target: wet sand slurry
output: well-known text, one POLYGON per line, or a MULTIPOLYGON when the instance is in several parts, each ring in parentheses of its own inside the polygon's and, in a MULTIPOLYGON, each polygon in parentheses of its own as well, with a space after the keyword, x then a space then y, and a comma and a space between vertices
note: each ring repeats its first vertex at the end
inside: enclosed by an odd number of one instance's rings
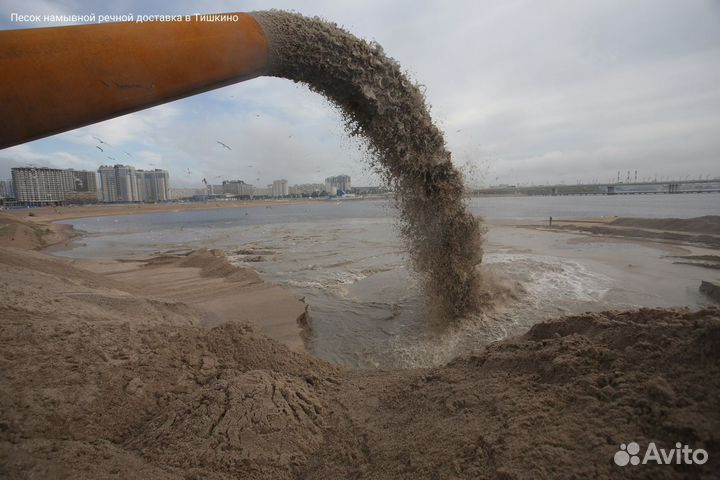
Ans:
POLYGON ((421 282, 432 306, 436 307, 440 315, 450 319, 479 309, 480 277, 476 268, 482 261, 482 238, 480 221, 466 209, 462 174, 453 165, 441 131, 434 125, 421 90, 405 75, 396 61, 386 55, 380 45, 361 40, 331 23, 283 11, 253 12, 268 37, 270 46, 270 67, 267 74, 303 83, 338 106, 345 117, 348 131, 367 140, 373 164, 383 175, 396 192, 400 215, 400 229, 415 268, 421 275, 421 282))

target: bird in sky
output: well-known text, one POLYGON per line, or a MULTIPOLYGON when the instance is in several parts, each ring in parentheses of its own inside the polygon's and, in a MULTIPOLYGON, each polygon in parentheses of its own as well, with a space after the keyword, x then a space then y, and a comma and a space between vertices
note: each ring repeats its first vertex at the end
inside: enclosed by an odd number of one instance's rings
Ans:
POLYGON ((93 136, 91 137, 95 139, 99 142, 103 144, 109 145, 109 144, 98 137, 97 136, 93 136))
POLYGON ((107 156, 107 158, 113 161, 115 161, 115 158, 110 156, 107 156))
POLYGON ((231 147, 230 147, 224 143, 220 141, 215 141, 223 147, 229 150, 232 150, 231 147))
POLYGON ((190 175, 191 173, 191 171, 188 167, 187 172, 187 174, 190 175))
POLYGON ((100 148, 102 147, 96 145, 96 148, 100 150, 102 152, 104 152, 103 148, 100 148))

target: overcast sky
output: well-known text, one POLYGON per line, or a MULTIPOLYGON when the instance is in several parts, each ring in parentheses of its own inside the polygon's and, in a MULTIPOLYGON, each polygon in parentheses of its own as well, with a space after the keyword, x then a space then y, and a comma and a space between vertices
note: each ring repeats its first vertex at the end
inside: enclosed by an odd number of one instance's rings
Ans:
MULTIPOLYGON (((637 169, 639 177, 720 176, 720 0, 575 0, 361 1, 324 0, 312 1, 98 1, 0 0, 0 29, 25 28, 39 25, 10 23, 10 14, 143 14, 250 11, 280 7, 330 19, 361 37, 381 43, 387 54, 397 59, 416 82, 424 85, 434 118, 444 133, 457 165, 465 170, 472 185, 604 181, 637 169)), ((96 170, 101 163, 125 163, 141 168, 164 168, 170 170, 172 186, 200 186, 203 178, 213 182, 238 178, 260 186, 282 177, 292 184, 322 181, 327 175, 351 174, 354 185, 378 183, 365 166, 360 143, 345 136, 338 113, 321 97, 284 79, 260 78, 1 151, 0 178, 9 178, 11 167, 28 164, 96 170), (95 135, 111 145, 105 155, 95 148, 95 135), (233 150, 223 149, 215 140, 226 142, 233 150)))

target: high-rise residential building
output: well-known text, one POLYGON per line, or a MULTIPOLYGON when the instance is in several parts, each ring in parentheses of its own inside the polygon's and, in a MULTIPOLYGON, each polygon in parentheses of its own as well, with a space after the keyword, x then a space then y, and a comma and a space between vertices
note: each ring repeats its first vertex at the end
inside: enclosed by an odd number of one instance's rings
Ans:
POLYGON ((74 186, 73 191, 67 192, 65 194, 65 203, 96 203, 98 200, 97 177, 96 173, 92 171, 81 171, 69 170, 73 178, 74 186))
POLYGON ((325 189, 327 192, 336 191, 341 191, 347 193, 352 189, 350 176, 346 175, 339 175, 337 176, 329 177, 325 179, 325 189))
POLYGON ((93 172, 41 167, 20 167, 11 169, 16 201, 21 204, 28 205, 56 205, 66 203, 91 203, 97 201, 97 183, 93 172))
POLYGON ((136 172, 138 184, 138 193, 139 201, 150 202, 158 202, 170 200, 169 173, 167 170, 155 169, 150 171, 138 170, 136 172))
POLYGON ((102 201, 107 203, 128 202, 148 202, 165 201, 170 199, 169 182, 169 173, 165 170, 157 169, 148 171, 142 170, 136 170, 133 166, 123 165, 114 165, 112 166, 101 166, 98 170, 102 193, 102 201))
POLYGON ((288 184, 287 180, 283 179, 279 180, 274 180, 272 186, 272 197, 284 197, 289 195, 289 191, 288 184))
POLYGON ((134 167, 130 166, 120 165, 109 166, 103 165, 98 170, 102 194, 102 201, 107 203, 128 202, 135 202, 140 201, 138 190, 138 185, 136 172, 134 167))
POLYGON ((0 198, 15 198, 13 183, 11 179, 7 180, 0 180, 0 198))

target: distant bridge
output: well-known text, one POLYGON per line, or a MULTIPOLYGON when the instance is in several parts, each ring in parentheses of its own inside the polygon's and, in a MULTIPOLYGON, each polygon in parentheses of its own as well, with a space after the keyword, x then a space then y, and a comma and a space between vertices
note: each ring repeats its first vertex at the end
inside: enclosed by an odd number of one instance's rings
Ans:
POLYGON ((586 184, 566 185, 562 184, 539 186, 522 186, 506 185, 473 190, 474 195, 537 195, 552 196, 575 195, 627 195, 650 194, 716 193, 720 192, 720 178, 710 180, 679 180, 652 182, 624 182, 596 184, 586 184))

